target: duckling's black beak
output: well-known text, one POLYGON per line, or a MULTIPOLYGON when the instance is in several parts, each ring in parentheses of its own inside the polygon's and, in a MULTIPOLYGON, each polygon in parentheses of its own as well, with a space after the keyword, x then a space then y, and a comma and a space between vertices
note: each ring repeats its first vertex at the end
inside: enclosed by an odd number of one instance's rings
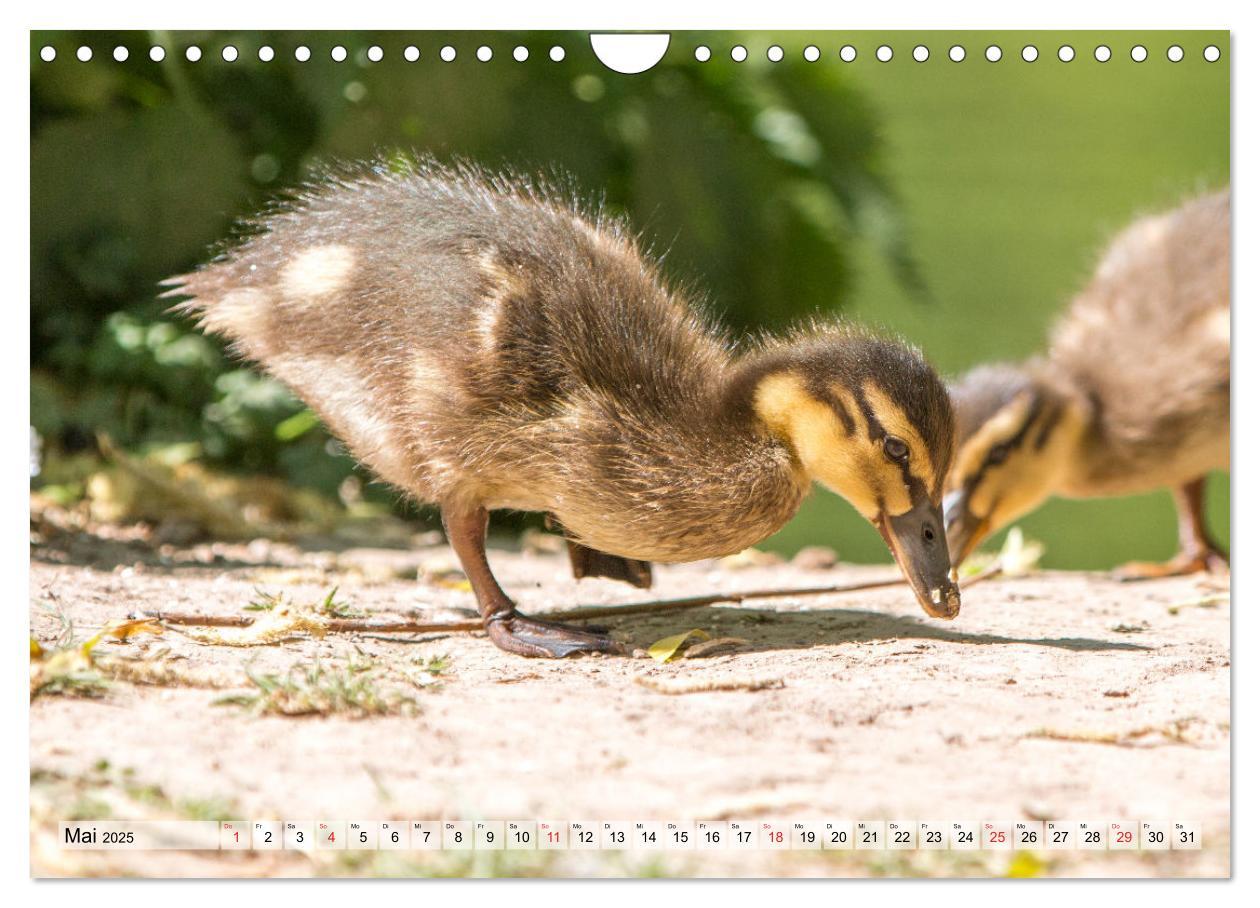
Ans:
POLYGON ((925 496, 907 512, 894 516, 883 513, 878 520, 878 528, 915 593, 920 604, 926 613, 934 617, 948 619, 956 617, 960 609, 960 592, 953 576, 946 539, 942 509, 925 496))
POLYGON ((948 546, 954 568, 958 568, 975 547, 989 535, 992 521, 987 518, 978 517, 969 508, 961 490, 947 494, 944 501, 944 513, 948 546))

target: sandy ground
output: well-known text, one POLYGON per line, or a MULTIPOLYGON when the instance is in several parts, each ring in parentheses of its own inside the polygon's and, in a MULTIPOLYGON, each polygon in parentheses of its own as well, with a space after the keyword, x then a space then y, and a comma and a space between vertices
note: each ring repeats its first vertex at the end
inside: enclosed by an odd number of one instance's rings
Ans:
MULTIPOLYGON (((632 656, 543 661, 504 655, 478 633, 395 640, 331 635, 251 648, 206 645, 170 628, 160 639, 100 644, 113 657, 165 652, 189 672, 232 684, 244 671, 280 672, 318 657, 327 665, 372 665, 383 691, 411 699, 405 714, 368 718, 259 716, 244 706, 216 704, 224 690, 114 682, 102 697, 39 696, 31 703, 32 873, 171 876, 444 875, 999 875, 1018 871, 1071 876, 1228 875, 1230 772, 1230 608, 1218 594, 1229 582, 1192 577, 1123 586, 1095 574, 1048 573, 981 583, 965 593, 962 615, 950 624, 925 617, 904 588, 796 598, 619 618, 606 622, 630 650, 693 628, 749 641, 736 650, 664 664, 632 656), (1183 819, 1201 822, 1205 846, 1201 852, 1054 852, 1032 859, 999 852, 388 853, 133 854, 64 852, 54 844, 55 820, 71 816, 328 819, 552 818, 561 820, 820 819, 1183 819), (772 681, 765 689, 665 694, 649 684, 772 681)), ((80 638, 137 608, 237 615, 262 590, 314 604, 339 584, 338 599, 369 615, 457 618, 472 610, 445 548, 323 550, 268 543, 170 548, 79 535, 32 548, 30 621, 33 637, 50 642, 68 616, 80 638)), ((840 583, 887 574, 888 568, 696 565, 659 568, 651 596, 602 579, 575 583, 559 554, 501 551, 491 555, 502 581, 527 612, 731 590, 840 583)))

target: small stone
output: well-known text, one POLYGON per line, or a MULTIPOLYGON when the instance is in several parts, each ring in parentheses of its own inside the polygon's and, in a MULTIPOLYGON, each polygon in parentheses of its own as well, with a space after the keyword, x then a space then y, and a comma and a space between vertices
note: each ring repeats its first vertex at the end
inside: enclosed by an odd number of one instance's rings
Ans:
POLYGON ((749 548, 740 552, 720 559, 719 564, 725 570, 737 570, 755 567, 768 567, 782 564, 784 560, 778 553, 762 551, 754 548, 749 548))
POLYGON ((837 553, 829 547, 816 545, 802 547, 791 560, 791 564, 795 567, 807 570, 827 570, 834 567, 838 562, 837 553))

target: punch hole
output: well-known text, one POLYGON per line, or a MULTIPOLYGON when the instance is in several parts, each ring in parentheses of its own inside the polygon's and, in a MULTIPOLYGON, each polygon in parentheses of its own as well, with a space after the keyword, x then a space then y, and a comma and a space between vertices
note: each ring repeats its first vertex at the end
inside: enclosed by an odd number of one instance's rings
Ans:
POLYGON ((1065 63, 1074 61, 1075 55, 1075 49, 1070 45, 1063 45, 1058 50, 1057 55, 1059 60, 1065 63))
POLYGON ((304 45, 300 45, 295 49, 294 54, 295 59, 300 62, 307 62, 311 56, 310 48, 304 45))
POLYGON ((149 51, 149 58, 154 62, 160 62, 165 59, 166 53, 164 48, 160 46, 152 46, 149 51))
MULTIPOLYGON (((599 61, 610 70, 623 74, 637 74, 649 70, 661 61, 668 49, 671 36, 667 33, 622 34, 618 33, 591 33, 590 38, 591 50, 599 61)), ((564 59, 564 49, 558 47, 552 49, 552 59, 558 62, 564 59), (559 57, 553 56, 557 49, 560 53, 559 57)), ((708 59, 708 48, 704 48, 707 55, 701 60, 698 47, 695 52, 697 61, 704 62, 708 59)))
POLYGON ((748 55, 747 49, 741 45, 736 45, 731 50, 730 55, 732 60, 736 62, 742 62, 746 60, 748 55))
POLYGON ((1184 57, 1184 51, 1182 47, 1174 44, 1169 47, 1167 51, 1167 57, 1170 62, 1180 62, 1184 57))
POLYGON ((852 62, 856 59, 857 55, 856 49, 850 45, 845 45, 839 50, 839 55, 842 61, 847 63, 852 62))
POLYGON ((44 62, 53 62, 56 58, 56 50, 52 46, 44 45, 39 52, 40 59, 44 62))
POLYGON ((348 54, 346 48, 340 45, 335 45, 330 52, 331 59, 336 62, 344 62, 347 58, 348 54))
POLYGON ((966 51, 964 47, 960 45, 954 45, 949 50, 948 54, 951 61, 956 62, 961 62, 965 60, 966 56, 966 51))
POLYGON ((1094 57, 1097 62, 1108 62, 1111 57, 1111 49, 1106 45, 1098 45, 1094 51, 1094 57))
POLYGON ((803 57, 808 62, 817 62, 821 56, 821 51, 816 45, 809 45, 803 49, 803 57))
POLYGON ((1025 45, 1021 51, 1021 57, 1026 62, 1034 62, 1038 59, 1039 53, 1037 47, 1033 45, 1025 45))
POLYGON ((487 62, 491 60, 493 56, 493 51, 489 46, 483 45, 478 47, 476 53, 477 59, 482 62, 487 62))
POLYGON ((524 46, 516 46, 513 51, 513 59, 519 62, 525 62, 529 57, 529 50, 524 46))
POLYGON ((876 58, 881 62, 889 62, 893 57, 893 49, 887 45, 880 45, 876 51, 876 58))
POLYGON ((771 45, 767 51, 767 58, 772 62, 779 62, 783 60, 784 56, 784 52, 782 47, 777 45, 771 45))
POLYGON ((989 62, 999 62, 1002 58, 1002 51, 1000 47, 996 45, 991 45, 986 48, 985 54, 986 58, 989 62))
POLYGON ((233 45, 227 45, 221 49, 221 56, 224 61, 229 63, 234 62, 238 59, 238 51, 233 45))
POLYGON ((1134 62, 1142 62, 1146 60, 1148 55, 1146 48, 1142 45, 1136 45, 1132 47, 1130 54, 1131 58, 1134 62))
POLYGON ((199 46, 195 45, 191 45, 185 49, 185 57, 188 62, 198 62, 202 56, 202 52, 199 46))
POLYGON ((81 62, 89 62, 92 58, 92 51, 90 47, 86 46, 80 46, 76 52, 76 58, 81 62))
POLYGON ((698 62, 708 62, 711 58, 711 51, 706 45, 700 45, 695 48, 694 57, 698 62))
POLYGON ((374 45, 369 47, 366 53, 367 58, 370 62, 377 63, 383 59, 384 55, 383 49, 380 46, 374 45))
POLYGON ((451 62, 456 59, 457 54, 456 50, 453 46, 447 45, 441 48, 439 54, 441 60, 445 62, 451 62))
POLYGON ((561 46, 557 45, 550 48, 549 53, 549 58, 554 62, 562 62, 566 56, 566 50, 561 46))
POLYGON ((930 56, 930 51, 925 45, 918 45, 913 48, 912 55, 914 60, 918 62, 926 62, 930 56))
POLYGON ((416 62, 420 56, 420 51, 415 45, 410 45, 405 48, 403 53, 404 59, 408 62, 416 62))
POLYGON ((116 62, 125 62, 129 57, 129 50, 124 46, 115 46, 112 54, 113 58, 116 62))
POLYGON ((1216 62, 1220 59, 1221 53, 1219 47, 1212 45, 1208 45, 1204 50, 1204 59, 1208 62, 1216 62))

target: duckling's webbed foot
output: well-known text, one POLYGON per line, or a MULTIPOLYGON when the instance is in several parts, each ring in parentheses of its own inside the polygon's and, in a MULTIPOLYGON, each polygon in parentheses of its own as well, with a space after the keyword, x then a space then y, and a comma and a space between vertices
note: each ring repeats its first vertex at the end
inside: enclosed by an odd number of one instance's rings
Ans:
POLYGON ((506 651, 529 657, 561 658, 580 653, 605 652, 621 652, 621 647, 608 636, 567 625, 531 619, 513 611, 486 620, 486 631, 495 644, 506 651))
POLYGON ((650 562, 630 559, 601 552, 568 540, 568 548, 574 578, 579 580, 588 577, 602 577, 623 581, 637 588, 648 589, 652 584, 652 571, 650 562))
POLYGON ((1115 578, 1126 581, 1145 580, 1202 573, 1226 574, 1230 571, 1228 555, 1213 542, 1208 534, 1203 514, 1205 479, 1199 479, 1172 491, 1178 511, 1180 550, 1170 561, 1162 563, 1134 562, 1123 565, 1114 572, 1115 578))
POLYGON ((561 658, 577 653, 620 651, 620 646, 608 636, 589 629, 536 620, 519 614, 492 574, 486 557, 485 542, 488 514, 484 508, 442 508, 442 516, 449 540, 464 569, 476 598, 488 636, 500 649, 528 657, 561 658))
POLYGON ((1229 563, 1227 558, 1215 551, 1210 550, 1202 552, 1181 552, 1168 562, 1132 562, 1122 565, 1113 572, 1113 578, 1127 582, 1191 575, 1199 573, 1224 574, 1229 573, 1229 563))

